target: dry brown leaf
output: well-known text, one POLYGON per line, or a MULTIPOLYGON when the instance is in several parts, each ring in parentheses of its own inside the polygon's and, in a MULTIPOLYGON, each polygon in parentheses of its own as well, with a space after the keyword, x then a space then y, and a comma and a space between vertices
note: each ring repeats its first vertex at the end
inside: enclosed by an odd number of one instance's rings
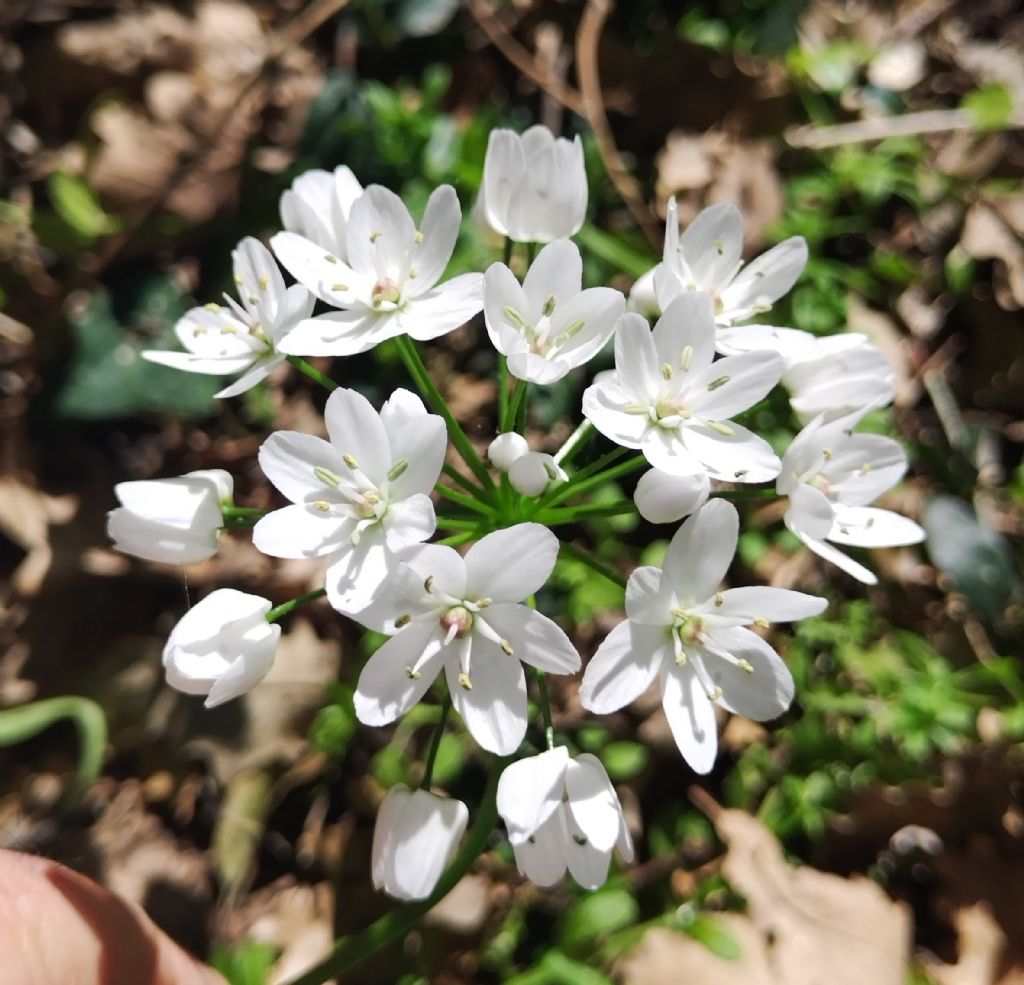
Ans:
POLYGON ((781 845, 765 826, 743 811, 722 809, 705 794, 698 792, 700 806, 705 810, 728 849, 722 868, 723 876, 746 898, 750 920, 771 944, 768 953, 774 983, 786 985, 905 985, 911 947, 911 921, 907 907, 890 899, 878 885, 863 877, 847 879, 807 867, 792 867, 784 857, 781 845))
POLYGON ((979 201, 970 207, 965 218, 960 245, 970 256, 980 260, 995 259, 1005 266, 1006 289, 1000 290, 1000 284, 995 284, 997 301, 1006 311, 1024 306, 1024 244, 988 203, 979 201))
POLYGON ((68 523, 74 516, 78 508, 78 499, 72 496, 51 497, 13 477, 0 477, 0 531, 25 552, 26 556, 15 569, 11 577, 13 588, 23 596, 31 596, 37 593, 52 563, 53 554, 49 539, 49 526, 68 523))
POLYGON ((926 966, 930 975, 938 985, 995 985, 1000 957, 1006 942, 1005 936, 986 905, 981 903, 962 909, 957 913, 954 921, 959 939, 959 956, 956 964, 952 965, 928 962, 926 966))

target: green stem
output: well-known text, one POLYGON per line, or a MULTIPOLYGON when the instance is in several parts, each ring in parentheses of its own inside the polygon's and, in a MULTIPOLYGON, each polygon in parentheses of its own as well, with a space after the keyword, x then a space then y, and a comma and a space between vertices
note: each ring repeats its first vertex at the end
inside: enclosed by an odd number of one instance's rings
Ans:
POLYGON ((555 494, 549 497, 546 506, 553 506, 570 497, 580 494, 637 470, 648 466, 647 460, 642 456, 638 456, 604 471, 590 476, 582 481, 576 481, 577 476, 568 484, 556 489, 555 494))
POLYGON ((290 981, 286 985, 321 985, 333 978, 351 981, 342 977, 379 950, 408 933, 424 915, 446 896, 468 871, 484 849, 497 819, 495 798, 498 780, 507 759, 498 759, 493 764, 475 821, 454 860, 441 877, 434 891, 426 900, 400 905, 380 918, 359 934, 338 940, 328 956, 312 968, 290 981))
POLYGON ((582 550, 567 542, 561 542, 560 551, 564 554, 587 565, 587 566, 624 590, 626 586, 626 579, 617 571, 587 552, 582 550))
POLYGON ((475 531, 457 533, 445 538, 432 542, 438 545, 456 547, 460 545, 477 539, 475 531))
POLYGON ((452 704, 450 692, 446 691, 441 708, 440 717, 435 729, 425 766, 424 775, 419 788, 429 792, 436 759, 445 728, 446 723, 452 704))
POLYGON ((540 670, 535 670, 540 700, 541 709, 545 725, 545 732, 546 746, 548 750, 554 748, 554 732, 549 693, 545 673, 540 670))
POLYGON ((232 518, 261 517, 270 512, 268 509, 260 508, 252 508, 232 506, 222 506, 221 509, 222 516, 226 518, 232 518))
POLYGON ((738 490, 715 491, 712 496, 732 501, 763 500, 781 498, 779 493, 774 489, 736 489, 738 490))
POLYGON ((503 250, 503 262, 505 266, 510 266, 513 252, 514 242, 510 237, 506 237, 505 240, 503 250))
POLYGON ((570 477, 567 483, 553 487, 537 504, 539 509, 565 498, 575 486, 578 483, 601 471, 615 462, 627 453, 627 449, 620 447, 616 448, 602 456, 590 465, 586 466, 570 477))
POLYGON ((527 384, 522 380, 517 378, 506 408, 506 415, 501 424, 501 433, 516 430, 517 420, 526 394, 527 384))
POLYGON ((461 426, 454 418, 443 396, 431 378, 411 339, 406 335, 396 337, 397 348, 411 376, 424 397, 432 407, 445 421, 451 439, 460 455, 482 485, 485 490, 490 491, 495 488, 489 473, 461 426))
POLYGON ((327 594, 326 588, 321 588, 302 595, 271 609, 265 617, 268 622, 272 623, 277 621, 298 607, 309 602, 314 601, 323 597, 327 594))
POLYGON ((452 518, 439 516, 436 522, 437 529, 456 531, 469 531, 476 532, 480 527, 481 520, 475 519, 452 518))
POLYGON ((338 389, 339 385, 329 377, 317 369, 304 359, 298 356, 288 356, 287 361, 302 373, 330 391, 338 389))
POLYGON ((574 455, 583 447, 595 432, 594 427, 588 419, 584 419, 553 457, 556 465, 563 465, 569 462, 574 455))
POLYGON ((465 495, 450 487, 439 482, 435 486, 435 490, 439 495, 472 511, 488 516, 492 515, 493 511, 491 507, 480 502, 475 498, 465 495))
POLYGON ((555 525, 576 522, 582 520, 625 515, 635 513, 637 508, 631 500, 607 504, 586 504, 558 509, 547 509, 535 515, 534 520, 539 523, 546 525, 555 525))
POLYGON ((461 473, 453 466, 447 462, 442 466, 442 470, 446 476, 472 494, 476 498, 486 501, 487 498, 483 489, 461 473))
POLYGON ((499 400, 498 423, 498 430, 500 434, 506 429, 508 416, 509 396, 508 386, 509 376, 506 356, 499 354, 498 361, 498 394, 499 400))

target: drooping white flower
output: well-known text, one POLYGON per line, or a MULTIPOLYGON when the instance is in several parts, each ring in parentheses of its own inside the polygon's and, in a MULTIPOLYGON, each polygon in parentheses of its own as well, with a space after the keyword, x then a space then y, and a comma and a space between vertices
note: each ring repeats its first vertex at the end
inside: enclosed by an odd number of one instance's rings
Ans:
POLYGON ((347 260, 346 228, 351 207, 363 192, 362 186, 348 167, 339 165, 331 172, 319 169, 308 170, 296 178, 289 189, 282 194, 280 202, 281 221, 285 230, 303 237, 335 255, 343 262, 347 260))
POLYGON ((429 495, 439 476, 446 448, 446 432, 443 419, 426 411, 421 400, 407 390, 397 389, 378 414, 363 395, 341 387, 329 396, 324 414, 330 441, 302 433, 281 430, 271 435, 260 448, 259 463, 269 479, 293 504, 263 516, 252 531, 255 547, 275 557, 296 558, 330 555, 326 584, 329 602, 339 611, 352 615, 367 606, 396 564, 395 552, 428 539, 436 528, 435 514, 429 495))
POLYGON ((303 286, 295 285, 286 289, 279 268, 268 250, 256 239, 247 236, 232 253, 235 280, 241 304, 225 294, 226 307, 213 303, 191 309, 175 324, 174 331, 187 352, 146 350, 141 355, 149 361, 185 371, 208 375, 226 375, 242 372, 242 377, 214 395, 220 398, 237 396, 256 385, 287 358, 280 346, 285 336, 312 313, 315 299, 303 286))
POLYGON ((213 556, 218 551, 220 531, 224 525, 222 506, 232 503, 233 479, 225 470, 215 469, 191 472, 175 478, 121 482, 113 489, 121 506, 108 513, 107 532, 116 550, 145 560, 182 565, 193 564, 213 556))
POLYGON ((464 324, 482 309, 482 274, 463 274, 438 285, 454 249, 461 220, 461 210, 453 187, 444 184, 431 193, 419 228, 401 199, 383 186, 372 185, 352 204, 344 230, 347 260, 325 248, 316 241, 286 230, 275 235, 270 244, 287 270, 318 297, 339 310, 305 319, 289 335, 283 350, 293 355, 349 355, 369 350, 386 339, 406 334, 420 341, 437 338, 464 324))
POLYGON ((231 589, 217 589, 190 609, 179 621, 171 632, 163 652, 163 663, 168 684, 178 690, 190 695, 206 695, 205 707, 211 708, 239 696, 256 686, 271 669, 281 629, 276 623, 268 623, 265 617, 271 608, 271 602, 265 598, 231 589))
POLYGON ((535 124, 520 135, 509 129, 493 129, 490 134, 484 164, 483 181, 475 210, 494 231, 517 242, 547 242, 576 234, 583 224, 588 200, 588 188, 582 145, 578 136, 572 141, 555 137, 547 127, 535 124))
POLYGON ((786 369, 781 382, 790 392, 790 403, 801 422, 805 424, 819 414, 834 418, 870 404, 880 406, 890 403, 893 396, 894 370, 881 350, 860 333, 842 333, 815 340, 805 348, 785 356, 786 369))
POLYGON ((601 762, 591 754, 582 754, 572 759, 564 747, 556 747, 541 754, 520 760, 505 768, 499 780, 496 805, 506 825, 520 872, 539 886, 551 886, 562 878, 567 868, 575 880, 585 889, 595 890, 605 882, 613 849, 617 848, 626 863, 633 861, 633 846, 618 798, 601 762))
POLYGON ((822 612, 826 600, 788 590, 757 586, 718 590, 732 560, 738 539, 738 513, 726 500, 713 499, 683 523, 669 544, 662 568, 651 566, 638 567, 628 579, 625 605, 627 616, 601 644, 585 671, 579 695, 585 708, 599 714, 612 712, 637 698, 656 678, 660 679, 663 705, 675 740, 684 758, 697 773, 709 773, 718 750, 714 704, 759 722, 775 718, 789 707, 794 689, 791 674, 772 646, 746 626, 801 619, 822 612))
POLYGON ((508 371, 517 378, 540 384, 552 383, 562 378, 572 369, 585 363, 600 351, 611 337, 625 304, 623 294, 611 288, 599 287, 582 290, 582 261, 578 248, 570 240, 560 239, 547 244, 539 253, 520 284, 510 269, 503 263, 492 264, 484 276, 484 313, 488 333, 494 347, 508 358, 508 371))
POLYGON ((569 674, 579 669, 580 657, 562 630, 550 619, 520 602, 540 589, 552 572, 558 552, 558 539, 546 528, 536 523, 523 523, 489 534, 472 546, 464 558, 447 546, 423 545, 403 551, 403 566, 371 611, 356 617, 369 627, 394 635, 373 654, 361 672, 354 699, 357 718, 367 725, 387 725, 409 710, 424 694, 441 671, 445 672, 453 703, 473 737, 483 748, 501 755, 512 753, 521 744, 527 725, 526 684, 521 661, 550 673, 569 674))
POLYGON ((508 474, 510 483, 516 491, 528 496, 540 496, 552 482, 568 480, 568 476, 551 455, 530 450, 525 438, 512 431, 497 436, 488 449, 488 458, 499 470, 508 474))
POLYGON ((710 493, 710 481, 706 473, 702 471, 694 474, 681 476, 671 475, 658 469, 651 469, 642 475, 634 492, 634 500, 641 516, 649 522, 662 524, 675 522, 693 513, 707 501, 710 493))
POLYGON ((454 855, 468 822, 468 808, 461 801, 436 795, 425 790, 410 791, 406 786, 399 784, 389 789, 380 806, 374 831, 371 856, 371 868, 374 887, 397 899, 408 900, 425 899, 431 895, 445 867, 454 855))
POLYGON ((615 338, 615 372, 600 376, 583 394, 583 413, 599 431, 623 447, 641 449, 652 465, 672 475, 683 476, 705 471, 713 478, 731 481, 760 482, 777 476, 780 462, 765 441, 729 418, 758 402, 776 385, 783 371, 782 358, 769 351, 748 352, 714 361, 715 331, 711 297, 703 292, 690 292, 679 295, 668 307, 652 331, 643 317, 629 312, 620 319, 615 338))
POLYGON ((784 520, 787 526, 812 551, 868 585, 878 582, 874 573, 839 550, 833 544, 870 548, 903 546, 921 542, 925 536, 923 529, 911 520, 894 512, 867 505, 899 482, 908 467, 905 454, 898 442, 882 435, 853 433, 853 429, 875 405, 870 405, 828 422, 820 413, 796 436, 783 458, 776 491, 790 498, 784 520))
POLYGON ((668 204, 663 261, 634 285, 630 307, 645 314, 665 310, 674 298, 685 292, 704 291, 713 297, 718 351, 726 355, 764 349, 785 353, 797 351, 814 339, 810 334, 799 330, 760 324, 739 324, 766 312, 792 288, 807 262, 808 255, 806 243, 802 237, 792 237, 778 244, 744 267, 742 259, 743 235, 742 213, 733 205, 722 203, 709 206, 680 234, 676 201, 673 197, 668 204))

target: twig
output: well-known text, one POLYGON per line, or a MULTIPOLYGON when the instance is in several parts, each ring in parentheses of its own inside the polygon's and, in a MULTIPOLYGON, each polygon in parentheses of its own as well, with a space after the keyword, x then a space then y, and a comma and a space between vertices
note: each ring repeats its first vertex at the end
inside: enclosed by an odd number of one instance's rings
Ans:
POLYGON ((612 7, 611 0, 589 0, 579 25, 576 40, 576 68, 582 96, 584 113, 595 135, 599 152, 610 179, 632 215, 656 250, 661 249, 661 230, 648 207, 639 184, 626 167, 620 155, 606 115, 606 106, 602 96, 598 66, 598 46, 603 27, 612 7))
MULTIPOLYGON (((977 118, 971 111, 963 109, 945 110, 930 110, 896 116, 879 117, 825 127, 803 126, 787 130, 784 135, 788 144, 793 147, 819 150, 853 143, 872 142, 899 136, 914 136, 932 133, 978 130, 977 118)), ((1014 129, 1024 126, 1024 114, 1018 113, 1006 122, 1005 129, 1014 129)))
MULTIPOLYGON (((504 26, 495 14, 491 5, 483 0, 464 0, 465 7, 492 44, 501 52, 510 63, 551 97, 575 113, 585 116, 583 95, 566 83, 547 66, 539 64, 531 54, 504 26)), ((624 93, 608 93, 605 100, 607 106, 619 109, 625 108, 633 102, 629 95, 624 93)))

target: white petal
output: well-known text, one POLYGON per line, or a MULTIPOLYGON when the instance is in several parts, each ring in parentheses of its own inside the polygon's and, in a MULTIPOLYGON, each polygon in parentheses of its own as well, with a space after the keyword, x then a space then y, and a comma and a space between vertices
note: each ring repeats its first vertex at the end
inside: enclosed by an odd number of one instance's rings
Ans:
POLYGON ((490 461, 499 471, 506 472, 516 460, 529 452, 529 445, 524 437, 514 432, 507 432, 498 435, 491 443, 487 451, 487 456, 490 461))
POLYGON ((440 629, 436 623, 412 622, 384 643, 369 659, 360 674, 353 700, 357 718, 366 725, 388 725, 404 714, 422 698, 440 671, 443 660, 440 648, 417 669, 418 677, 410 678, 407 668, 414 668, 430 642, 440 638, 440 629))
POLYGON ((253 544, 262 552, 274 557, 301 559, 331 553, 347 546, 349 537, 356 523, 351 517, 327 513, 312 506, 303 504, 290 506, 270 512, 257 521, 252 533, 253 544))
POLYGON ((717 753, 717 726, 714 711, 714 707, 691 668, 677 666, 671 662, 662 677, 662 696, 663 706, 675 741, 685 761, 697 774, 708 774, 713 767, 717 753))
POLYGON ((447 444, 447 431, 443 420, 439 415, 425 414, 417 418, 409 419, 398 431, 388 429, 392 461, 392 471, 399 468, 400 472, 389 484, 389 496, 392 501, 417 494, 425 494, 432 491, 440 476, 447 444), (400 463, 405 463, 403 470, 400 463))
POLYGON ((384 888, 393 897, 404 900, 426 899, 433 891, 445 867, 454 855, 468 821, 468 809, 461 801, 437 796, 425 790, 417 790, 410 795, 398 817, 384 888))
POLYGON ((185 565, 194 564, 216 555, 219 545, 217 529, 196 530, 173 525, 164 524, 141 517, 125 508, 113 509, 108 515, 106 532, 116 550, 144 560, 170 564, 185 565))
POLYGON ((776 479, 781 469, 781 462, 767 442, 735 421, 729 421, 726 425, 732 434, 722 434, 710 427, 697 423, 692 424, 684 430, 686 447, 713 477, 725 481, 735 481, 747 483, 758 483, 776 479))
POLYGON ((517 184, 525 170, 525 157, 519 135, 508 129, 494 128, 490 133, 486 152, 481 193, 484 204, 484 213, 488 223, 494 231, 502 235, 508 235, 508 215, 510 198, 513 186, 517 184))
POLYGON ((680 237, 679 248, 698 288, 704 291, 717 292, 735 272, 741 256, 743 237, 743 220, 739 209, 729 203, 717 203, 702 210, 680 237))
POLYGON ((728 619, 738 619, 749 625, 759 619, 766 619, 770 622, 785 622, 798 620, 819 614, 827 607, 827 600, 822 598, 795 591, 765 586, 747 586, 723 591, 705 607, 709 614, 728 619))
POLYGON ((325 584, 328 600, 332 607, 344 614, 354 614, 370 606, 388 578, 392 575, 398 563, 397 559, 384 543, 383 532, 377 527, 364 532, 358 544, 334 555, 327 569, 325 584))
POLYGON ((764 398, 779 383, 784 367, 783 359, 776 353, 760 351, 725 357, 695 376, 691 384, 690 410, 696 415, 708 420, 724 420, 744 411, 764 398))
POLYGON ((425 416, 428 412, 421 398, 407 389, 399 388, 394 390, 380 410, 380 416, 393 447, 397 437, 401 434, 406 425, 425 416))
POLYGON ((210 470, 206 472, 195 472, 167 479, 130 481, 116 484, 113 491, 118 500, 127 510, 155 523, 178 526, 184 529, 213 531, 222 525, 220 498, 230 499, 233 483, 229 474, 221 470, 210 470))
POLYGON ((252 237, 246 237, 238 245, 232 254, 235 281, 239 296, 250 310, 255 312, 261 325, 272 325, 275 321, 279 305, 285 296, 285 285, 279 269, 272 255, 262 243, 252 237))
POLYGON ((286 498, 296 503, 309 502, 322 498, 328 488, 313 472, 317 467, 339 475, 344 467, 339 454, 329 443, 318 437, 294 431, 278 431, 271 435, 260 447, 258 455, 259 464, 265 475, 286 498))
POLYGON ((582 286, 582 260, 578 247, 568 239, 556 239, 542 248, 527 271, 523 284, 523 290, 528 303, 528 311, 523 313, 531 324, 536 324, 543 315, 545 307, 552 304, 554 314, 572 297, 580 293, 582 286))
POLYGON ((415 340, 424 341, 434 339, 450 332, 466 323, 483 309, 483 275, 478 273, 467 273, 448 280, 420 296, 408 302, 406 308, 400 315, 402 330, 415 340))
POLYGON ((404 289, 409 296, 416 297, 424 293, 435 285, 444 272, 452 255, 461 222, 461 210, 455 190, 449 185, 442 185, 435 189, 428 200, 420 228, 421 241, 414 246, 411 262, 417 276, 406 281, 404 289))
POLYGON ((564 809, 559 805, 554 813, 536 831, 530 838, 518 844, 513 844, 513 849, 519 871, 537 886, 545 887, 552 886, 560 880, 566 871, 565 850, 566 833, 564 823, 560 815, 564 809))
POLYGON ((481 747, 498 755, 510 755, 519 747, 525 735, 527 724, 527 699, 525 678, 521 664, 517 657, 507 655, 497 646, 474 634, 470 663, 471 690, 459 684, 460 664, 449 655, 445 662, 445 669, 454 707, 462 717, 469 732, 481 747))
POLYGON ((522 494, 534 497, 540 496, 552 481, 566 478, 565 473, 555 464, 552 456, 537 452, 528 452, 513 461, 508 471, 509 480, 515 490, 522 494))
POLYGON ((285 361, 285 355, 279 355, 259 362, 235 382, 223 388, 214 395, 217 399, 225 399, 237 396, 249 390, 268 376, 271 371, 285 361))
POLYGON ((509 839, 514 845, 522 843, 538 829, 552 814, 561 802, 565 787, 565 774, 569 758, 567 748, 559 746, 535 756, 524 758, 506 767, 499 780, 497 791, 497 808, 509 831, 509 839))
POLYGON ((498 603, 487 608, 477 617, 487 622, 501 637, 511 644, 514 656, 522 661, 548 673, 569 674, 577 672, 581 665, 580 656, 562 629, 550 618, 526 606, 512 603, 498 603))
POLYGON ((285 230, 308 239, 325 250, 337 252, 338 248, 334 231, 330 224, 330 199, 333 189, 333 181, 329 173, 320 169, 307 172, 296 179, 291 188, 282 193, 280 201, 280 213, 282 225, 285 230), (324 184, 323 190, 319 186, 321 176, 324 184))
POLYGON ((465 558, 468 590, 478 597, 488 597, 498 602, 519 602, 538 591, 551 575, 558 553, 558 538, 544 526, 534 523, 521 523, 489 534, 471 547, 465 558))
POLYGON ((650 523, 669 523, 677 521, 690 514, 706 502, 710 491, 710 482, 705 472, 684 476, 674 476, 657 469, 651 469, 641 476, 634 493, 634 500, 640 515, 650 523))
POLYGON ((159 350, 145 350, 140 354, 146 361, 184 371, 204 375, 228 375, 248 368, 254 360, 250 351, 240 356, 224 357, 209 357, 195 355, 191 353, 159 350))
POLYGON ((659 308, 655 291, 655 268, 652 268, 642 275, 633 283, 628 296, 627 309, 649 319, 657 317, 662 312, 659 308))
POLYGON ((798 529, 817 539, 825 538, 832 528, 834 516, 832 503, 822 491, 806 483, 800 482, 793 487, 790 493, 790 500, 786 515, 788 525, 793 529, 798 529))
POLYGON ((395 311, 381 312, 372 311, 362 306, 350 310, 329 312, 297 322, 282 339, 278 350, 289 355, 314 356, 343 356, 357 354, 368 351, 382 342, 404 333, 401 321, 395 311))
POLYGON ((322 300, 335 306, 348 307, 356 303, 359 298, 369 298, 375 278, 365 272, 357 272, 340 257, 312 240, 292 232, 279 232, 270 240, 273 250, 280 262, 297 281, 322 300))
POLYGON ((397 284, 403 280, 411 253, 415 245, 416 229, 408 209, 395 193, 380 185, 370 185, 354 203, 350 211, 346 233, 346 243, 350 267, 361 273, 374 275, 376 281, 391 280, 397 284))
POLYGON ((810 333, 796 329, 760 324, 746 324, 729 327, 718 327, 716 335, 716 349, 723 355, 735 355, 745 352, 763 350, 777 352, 787 360, 806 353, 818 340, 810 333))
POLYGON ((586 667, 579 692, 582 705, 596 714, 606 714, 617 710, 639 697, 653 681, 667 652, 663 644, 668 642, 664 627, 646 627, 625 620, 616 626, 603 641, 586 667))
POLYGON ((361 471, 378 486, 383 484, 393 463, 390 445, 387 434, 379 415, 363 395, 352 389, 339 388, 331 393, 325 406, 324 419, 332 444, 340 455, 353 457, 356 463, 354 467, 342 462, 343 476, 355 470, 361 471))
POLYGON ((684 606, 710 598, 723 579, 732 562, 738 540, 739 518, 736 508, 724 499, 713 499, 685 521, 671 540, 665 556, 663 567, 666 575, 676 592, 680 604, 684 606))
POLYGON ((805 240, 801 237, 792 237, 775 246, 743 268, 721 294, 722 303, 726 313, 734 310, 770 306, 792 288, 807 263, 808 251, 805 240))
POLYGON ((794 697, 794 683, 791 673, 774 649, 756 634, 742 627, 715 629, 709 635, 711 644, 739 660, 745 660, 753 671, 747 671, 712 653, 702 658, 705 666, 715 683, 723 692, 718 702, 727 710, 756 721, 768 721, 778 717, 788 709, 794 697))
POLYGON ((437 591, 461 599, 467 597, 467 571, 464 559, 451 547, 433 544, 425 544, 402 551, 402 562, 417 573, 421 585, 428 578, 432 578, 437 591))
POLYGON ((620 808, 617 796, 603 765, 595 756, 583 753, 567 764, 565 775, 565 785, 568 796, 568 810, 576 824, 586 836, 588 843, 601 852, 610 852, 614 846, 619 832, 620 808))
POLYGON ((570 873, 580 886, 591 891, 600 888, 606 880, 611 857, 611 848, 603 851, 590 844, 585 832, 581 829, 571 811, 564 806, 559 813, 565 828, 566 835, 564 846, 566 861, 570 873))
POLYGON ((316 301, 316 297, 301 284, 293 284, 286 290, 274 324, 270 328, 275 344, 285 337, 294 325, 312 316, 316 301))
POLYGON ((371 853, 371 871, 373 884, 376 889, 383 889, 391 869, 398 823, 410 796, 410 790, 403 784, 397 784, 388 790, 379 807, 374 829, 371 853))
POLYGON ((625 597, 625 609, 627 616, 632 622, 647 626, 663 628, 671 622, 670 610, 674 605, 672 587, 669 580, 663 577, 661 569, 655 566, 640 566, 632 572, 627 583, 625 597))
POLYGON ((658 353, 659 367, 669 365, 677 379, 681 381, 706 369, 714 358, 716 333, 712 297, 703 291, 683 292, 669 304, 653 329, 653 336, 658 353))
POLYGON ((613 373, 610 378, 598 379, 585 390, 582 399, 582 410, 585 417, 603 434, 616 443, 628 448, 640 448, 642 438, 647 428, 648 418, 643 415, 625 413, 623 409, 632 399, 622 388, 613 373))
POLYGON ((397 553, 403 549, 427 540, 433 535, 436 529, 436 517, 433 504, 426 494, 415 494, 399 502, 393 502, 389 507, 385 527, 386 542, 389 549, 397 553))
POLYGON ((858 507, 839 505, 835 511, 835 521, 826 538, 840 544, 869 548, 903 546, 922 542, 925 538, 925 532, 918 524, 895 512, 873 507, 858 507))
POLYGON ((483 296, 485 323, 491 342, 499 352, 509 356, 510 350, 504 341, 507 331, 513 332, 515 337, 519 338, 522 328, 518 322, 509 318, 508 311, 516 312, 525 322, 527 315, 527 302, 521 286, 510 269, 502 263, 494 263, 485 272, 483 282, 483 296))
POLYGON ((833 492, 841 503, 851 506, 865 506, 899 482, 907 469, 906 453, 896 440, 879 435, 867 434, 853 434, 832 449, 832 456, 821 469, 821 473, 829 482, 833 492))
POLYGON ((810 550, 825 560, 835 565, 854 578, 865 584, 872 585, 877 584, 877 577, 868 569, 825 541, 813 538, 796 529, 790 528, 810 550))
POLYGON ((618 383, 633 401, 652 404, 657 398, 662 379, 660 362, 651 331, 646 321, 638 315, 627 313, 622 316, 616 329, 615 346, 615 360, 618 383))
POLYGON ((213 708, 242 695, 256 686, 267 676, 273 665, 277 645, 281 632, 281 627, 275 623, 255 627, 247 636, 246 645, 240 654, 213 684, 204 703, 205 708, 213 708))
POLYGON ((684 431, 679 428, 668 429, 660 426, 650 426, 644 433, 641 443, 641 448, 647 460, 659 470, 673 476, 689 477, 697 473, 704 473, 704 467, 700 459, 691 452, 684 440, 684 431))
POLYGON ((553 357, 545 357, 535 353, 518 351, 508 355, 508 370, 514 378, 541 385, 548 385, 561 379, 568 374, 573 367, 572 363, 557 354, 553 357))

